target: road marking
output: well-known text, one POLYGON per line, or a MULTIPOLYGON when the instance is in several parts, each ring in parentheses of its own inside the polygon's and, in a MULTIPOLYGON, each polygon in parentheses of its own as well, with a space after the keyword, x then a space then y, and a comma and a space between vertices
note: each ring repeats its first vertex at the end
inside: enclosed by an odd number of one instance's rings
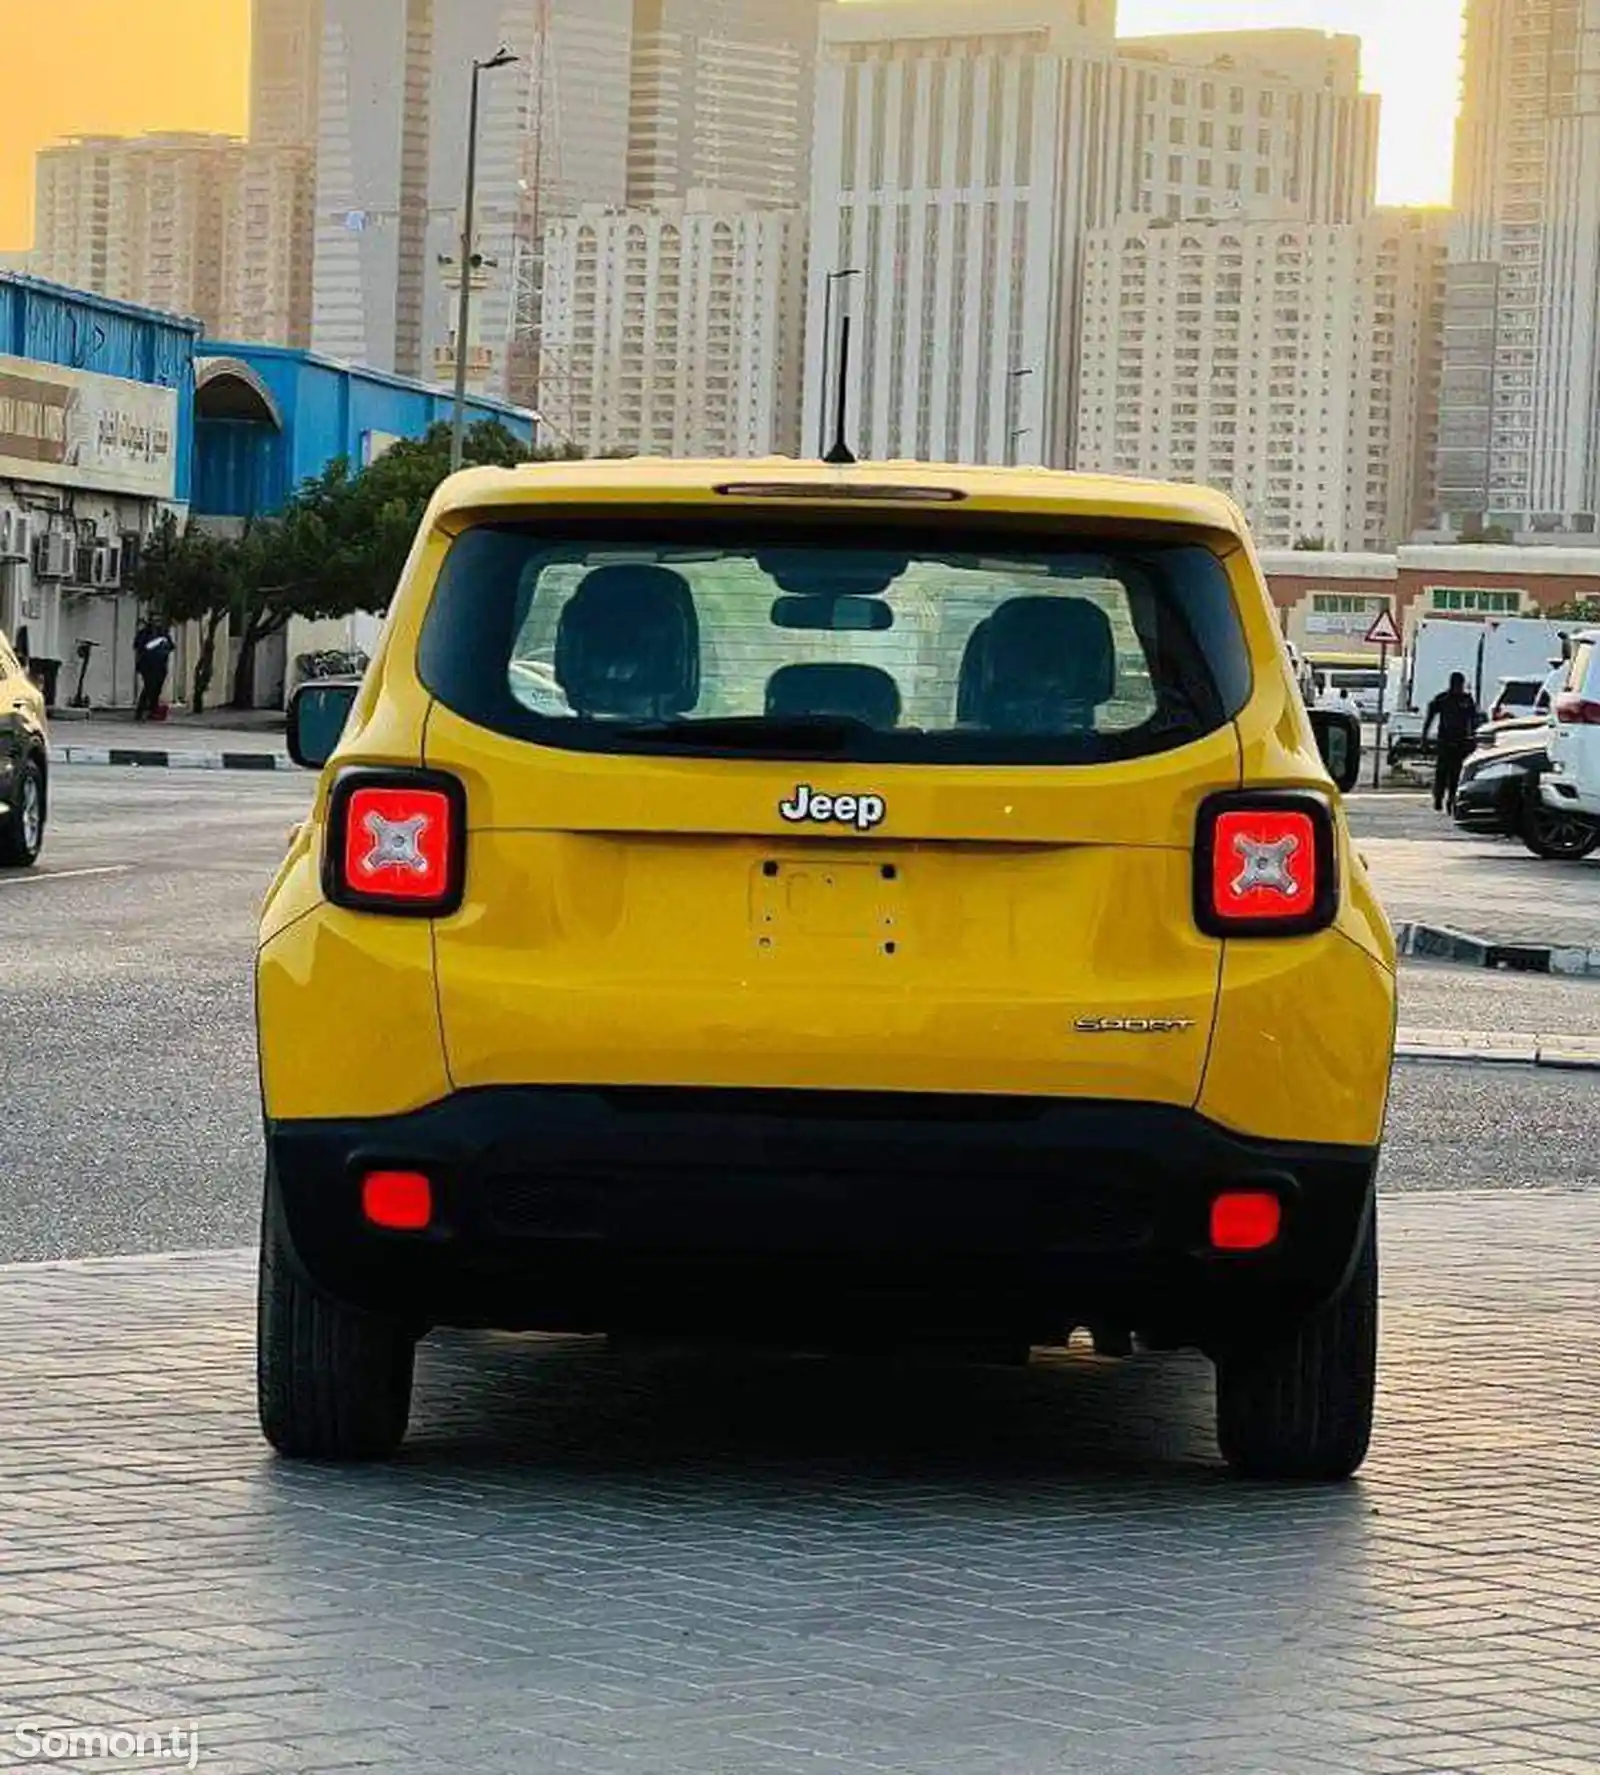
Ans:
POLYGON ((66 870, 22 873, 0 877, 0 887, 23 885, 32 883, 78 879, 130 872, 132 865, 112 865, 66 870))

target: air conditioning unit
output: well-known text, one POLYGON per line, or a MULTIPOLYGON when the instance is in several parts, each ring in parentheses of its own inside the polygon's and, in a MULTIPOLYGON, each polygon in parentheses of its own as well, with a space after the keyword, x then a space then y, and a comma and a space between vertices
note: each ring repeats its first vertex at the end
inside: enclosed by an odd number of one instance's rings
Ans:
POLYGON ((48 532, 37 539, 34 554, 34 568, 36 576, 42 579, 66 580, 72 576, 76 563, 76 542, 74 537, 64 532, 48 532))
POLYGON ((118 588, 122 583, 122 545, 120 541, 98 543, 93 550, 92 576, 90 583, 100 588, 118 588))

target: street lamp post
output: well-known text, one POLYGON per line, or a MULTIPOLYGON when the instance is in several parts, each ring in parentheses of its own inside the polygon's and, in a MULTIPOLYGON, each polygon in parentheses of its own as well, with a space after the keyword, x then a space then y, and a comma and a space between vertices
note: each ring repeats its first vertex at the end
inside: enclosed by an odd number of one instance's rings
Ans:
POLYGON ((829 448, 830 390, 830 374, 834 361, 833 320, 835 286, 862 275, 858 268, 836 270, 828 273, 825 282, 825 298, 822 337, 822 366, 821 395, 819 403, 818 457, 826 457, 829 448))
POLYGON ((1017 463, 1017 447, 1021 439, 1029 433, 1032 428, 1018 425, 1021 389, 1022 382, 1033 375, 1032 367, 1018 367, 1008 371, 1008 383, 1006 462, 1009 467, 1017 463))
POLYGON ((488 60, 473 59, 468 129, 467 163, 459 269, 461 279, 455 349, 455 372, 451 443, 451 471, 459 470, 463 463, 467 372, 473 262, 474 217, 476 188, 480 78, 483 72, 516 63, 520 58, 504 45, 488 60))

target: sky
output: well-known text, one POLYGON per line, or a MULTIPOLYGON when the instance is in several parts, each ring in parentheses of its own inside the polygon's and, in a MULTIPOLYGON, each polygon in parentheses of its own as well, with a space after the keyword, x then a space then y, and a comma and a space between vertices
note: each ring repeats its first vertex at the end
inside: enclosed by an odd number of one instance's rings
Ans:
MULTIPOLYGON (((247 122, 249 0, 0 0, 0 252, 22 249, 30 243, 34 152, 66 134, 181 129, 243 132, 247 122)), ((1461 0, 1119 0, 1119 29, 1123 34, 1298 26, 1357 33, 1364 39, 1364 84, 1384 96, 1379 198, 1396 203, 1440 203, 1448 198, 1452 128, 1457 89, 1461 0)))

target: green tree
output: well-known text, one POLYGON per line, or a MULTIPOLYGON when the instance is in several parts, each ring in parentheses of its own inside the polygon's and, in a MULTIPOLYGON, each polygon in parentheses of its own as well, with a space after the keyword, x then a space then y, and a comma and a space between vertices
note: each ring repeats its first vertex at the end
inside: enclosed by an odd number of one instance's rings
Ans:
POLYGON ((1297 552, 1324 552, 1328 549, 1325 539, 1319 535, 1303 535, 1294 542, 1293 549, 1297 552))
MULTIPOLYGON (((281 513, 254 526, 240 544, 241 581, 233 612, 234 632, 239 642, 232 693, 235 708, 251 707, 256 655, 261 643, 299 617, 316 620, 387 608, 430 498, 450 471, 450 430, 441 423, 420 439, 399 441, 362 471, 340 458, 297 490, 281 513)), ((498 423, 480 422, 467 429, 463 447, 467 466, 513 467, 532 460, 574 459, 583 453, 570 448, 532 451, 498 423)))

